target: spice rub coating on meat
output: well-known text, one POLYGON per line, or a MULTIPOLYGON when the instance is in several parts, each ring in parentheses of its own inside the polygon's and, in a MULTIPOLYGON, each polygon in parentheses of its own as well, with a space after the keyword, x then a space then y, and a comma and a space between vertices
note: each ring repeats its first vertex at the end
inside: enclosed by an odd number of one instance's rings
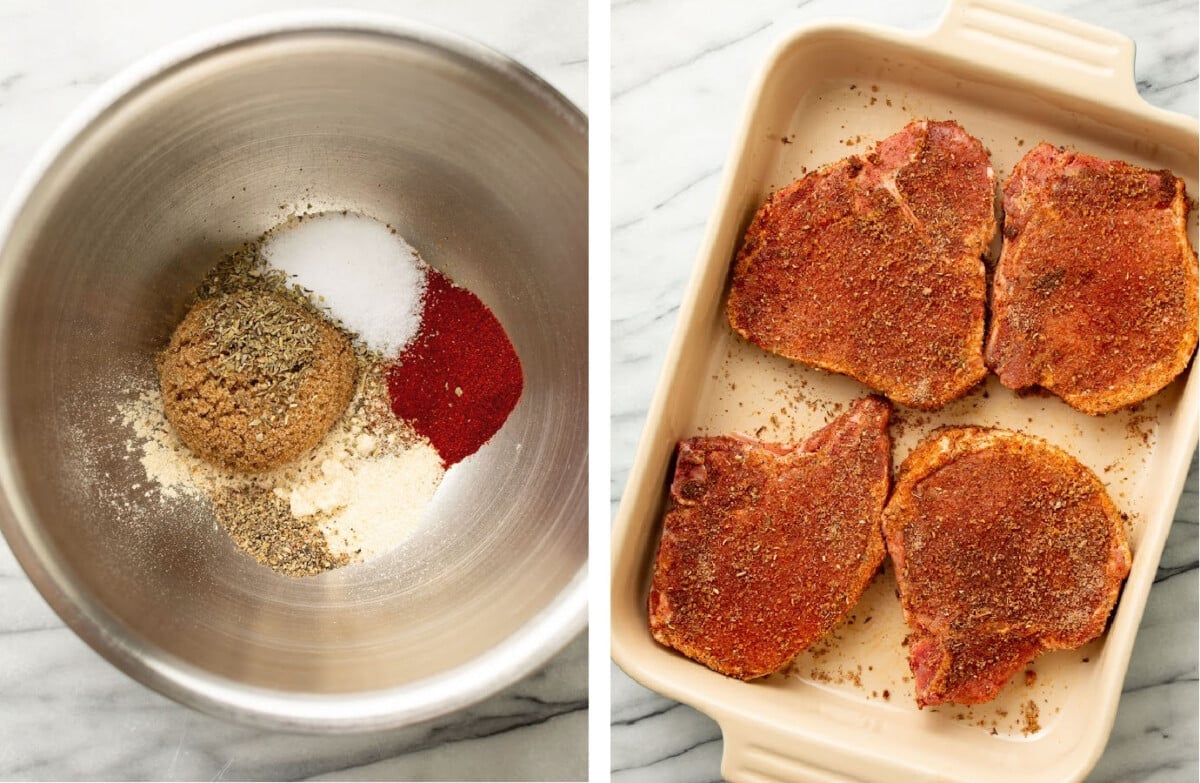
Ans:
POLYGON ((666 515, 649 598, 649 623, 653 638, 720 673, 746 680, 776 672, 834 627, 858 601, 885 556, 879 520, 889 488, 890 440, 887 428, 891 407, 880 397, 868 397, 856 401, 849 410, 795 448, 762 443, 743 437, 704 437, 681 441, 671 495, 673 506, 666 515))
POLYGON ((993 317, 987 348, 987 362, 1007 388, 1019 389, 1040 385, 1085 414, 1100 415, 1133 405, 1159 392, 1185 368, 1197 344, 1197 258, 1186 233, 1189 204, 1183 181, 1167 171, 1150 171, 1118 161, 1108 161, 1042 143, 1029 152, 1018 164, 1004 185, 1004 246, 993 284, 993 317))
POLYGON ((984 146, 956 123, 921 120, 880 142, 870 154, 853 156, 821 168, 771 195, 752 221, 734 265, 727 315, 733 330, 760 347, 793 360, 852 377, 909 407, 932 411, 964 395, 986 376, 983 349, 986 278, 982 258, 995 234, 995 176, 984 146))
POLYGON ((992 700, 1006 683, 1044 650, 1077 648, 1103 632, 1132 559, 1118 512, 1096 475, 1065 452, 1037 438, 998 429, 963 427, 938 429, 903 462, 882 520, 888 552, 894 563, 905 618, 909 628, 909 663, 914 675, 918 705, 975 704, 992 700))

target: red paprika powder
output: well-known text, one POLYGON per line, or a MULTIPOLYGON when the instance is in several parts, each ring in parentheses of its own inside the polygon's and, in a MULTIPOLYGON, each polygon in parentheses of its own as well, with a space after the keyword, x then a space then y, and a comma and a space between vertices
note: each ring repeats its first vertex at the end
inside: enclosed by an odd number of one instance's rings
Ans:
POLYGON ((387 372, 392 411, 411 423, 416 431, 428 438, 448 468, 475 452, 497 432, 515 406, 523 389, 523 369, 509 338, 492 312, 470 291, 456 286, 443 273, 430 269, 424 303, 421 330, 387 372))

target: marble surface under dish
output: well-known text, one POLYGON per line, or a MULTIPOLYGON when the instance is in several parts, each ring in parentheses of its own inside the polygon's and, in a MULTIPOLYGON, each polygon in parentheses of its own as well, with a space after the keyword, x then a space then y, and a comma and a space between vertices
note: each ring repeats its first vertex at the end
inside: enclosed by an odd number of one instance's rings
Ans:
MULTIPOLYGON (((539 671, 490 700, 434 722, 402 730, 347 737, 307 737, 246 728, 191 711, 138 684, 107 663, 66 628, 32 586, 5 545, 0 543, 0 779, 199 780, 238 779, 433 779, 580 780, 587 775, 587 633, 582 634, 539 671)), ((265 12, 335 5, 301 0, 211 0, 164 3, 142 0, 95 3, 84 0, 0 0, 0 199, 6 199, 20 173, 37 148, 74 107, 114 73, 160 47, 205 28, 265 12)), ((438 4, 392 0, 338 2, 336 7, 390 14, 436 25, 476 39, 522 62, 586 110, 587 74, 586 2, 537 0, 498 4, 483 0, 438 4)))
MULTIPOLYGON (((912 30, 933 28, 945 6, 941 0, 904 3, 832 0, 690 3, 686 15, 668 0, 613 0, 612 429, 612 512, 620 499, 683 296, 718 189, 750 80, 774 42, 796 27, 822 19, 841 17, 912 30)), ((1088 781, 1194 783, 1200 775, 1197 758, 1197 465, 1194 458, 1134 649, 1114 729, 1105 752, 1088 781)), ((699 712, 643 688, 612 665, 612 779, 622 783, 720 780, 721 734, 717 724, 699 712)), ((1197 112, 1197 6, 1194 0, 1169 0, 1151 5, 1131 0, 1038 0, 1030 4, 1125 33, 1137 42, 1136 80, 1141 93, 1151 104, 1194 116, 1197 112)))

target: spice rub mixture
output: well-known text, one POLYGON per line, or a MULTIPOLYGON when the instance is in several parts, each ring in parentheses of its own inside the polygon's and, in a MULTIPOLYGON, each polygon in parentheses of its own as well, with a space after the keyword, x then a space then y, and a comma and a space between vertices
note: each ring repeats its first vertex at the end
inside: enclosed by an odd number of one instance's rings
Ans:
POLYGON ((138 385, 120 413, 135 437, 128 443, 165 500, 187 494, 209 502, 217 521, 240 549, 279 573, 303 577, 390 552, 419 527, 447 468, 480 449, 500 427, 520 396, 523 379, 518 361, 502 325, 476 297, 433 270, 391 229, 367 217, 344 213, 298 217, 222 259, 197 290, 192 306, 157 359, 158 383, 138 385), (407 387, 396 383, 409 344, 444 346, 433 368, 407 367, 409 389, 434 384, 456 389, 451 406, 426 404, 418 427, 395 402, 407 387), (429 335, 421 331, 430 279, 435 281, 442 308, 429 335), (492 374, 482 355, 501 360, 492 374), (447 297, 454 297, 457 307, 444 307, 447 297))

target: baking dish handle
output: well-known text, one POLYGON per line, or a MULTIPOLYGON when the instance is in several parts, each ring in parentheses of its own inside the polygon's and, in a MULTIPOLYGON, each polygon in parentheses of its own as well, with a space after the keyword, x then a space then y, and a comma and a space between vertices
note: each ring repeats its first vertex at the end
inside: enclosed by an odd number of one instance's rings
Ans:
MULTIPOLYGON (((858 783, 859 777, 848 777, 845 773, 816 765, 810 760, 825 755, 832 755, 827 746, 816 744, 808 745, 794 736, 776 732, 758 723, 726 718, 719 720, 723 736, 722 778, 731 783, 858 783)), ((862 774, 870 777, 870 770, 863 769, 862 774)))
POLYGON ((1016 74, 1031 81, 1069 86, 1071 91, 1126 104, 1132 101, 1140 106, 1134 75, 1134 42, 1124 35, 1059 15, 1006 0, 950 0, 947 12, 929 39, 937 50, 971 60, 999 64, 1008 75, 1016 74))

